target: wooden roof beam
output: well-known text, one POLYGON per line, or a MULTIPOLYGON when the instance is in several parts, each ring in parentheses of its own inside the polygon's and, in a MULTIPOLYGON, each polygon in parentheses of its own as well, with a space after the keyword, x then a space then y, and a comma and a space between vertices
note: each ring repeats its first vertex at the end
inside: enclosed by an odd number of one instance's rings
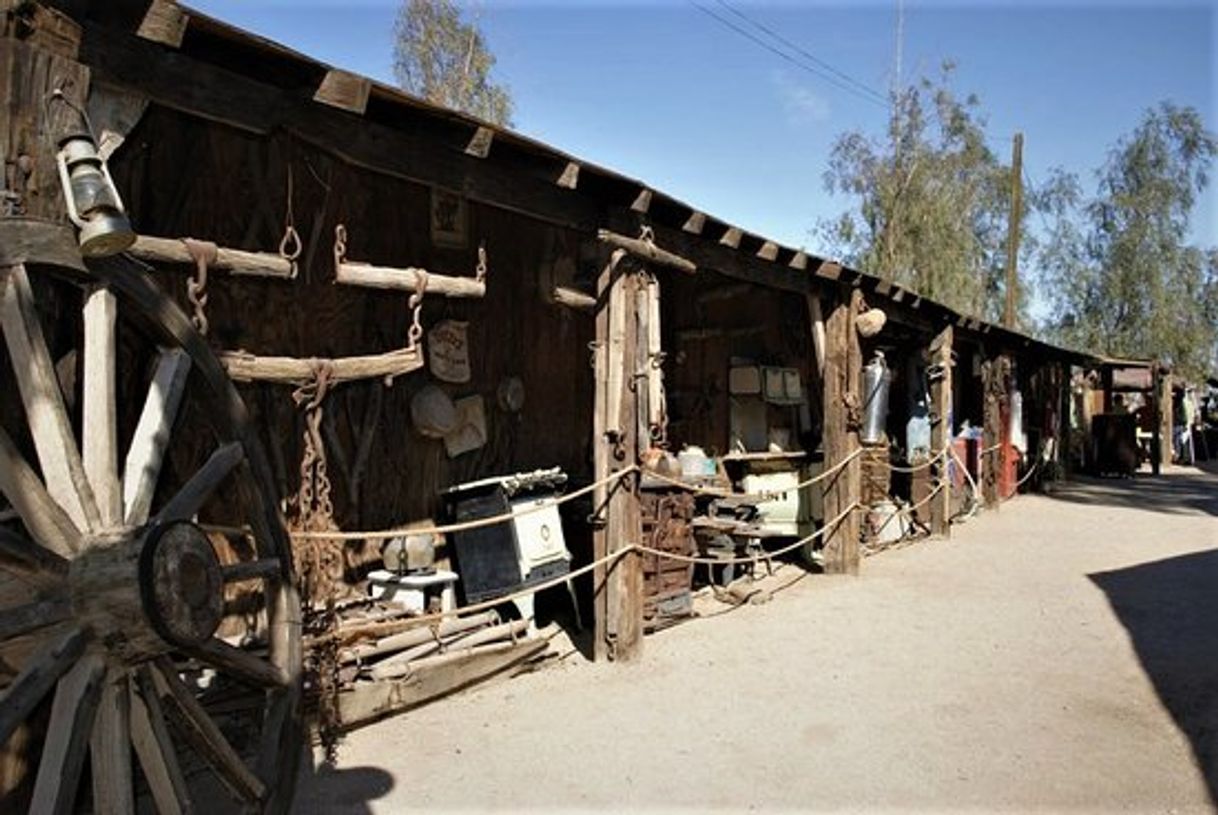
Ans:
POLYGON ((568 161, 556 182, 559 187, 570 190, 575 190, 578 185, 580 166, 577 162, 572 161, 568 161))
POLYGON ((641 214, 647 214, 651 206, 653 194, 651 190, 647 188, 643 188, 636 197, 630 208, 634 212, 641 214))
POLYGON ((371 91, 372 83, 368 78, 349 72, 338 69, 331 69, 326 73, 313 97, 314 101, 336 108, 361 115, 365 112, 371 91))
POLYGON ((591 231, 604 220, 601 208, 594 200, 569 195, 549 178, 498 161, 478 159, 464 154, 465 143, 444 149, 432 137, 373 121, 336 115, 307 97, 298 97, 238 73, 163 48, 131 34, 93 25, 85 28, 81 45, 81 61, 92 69, 94 77, 135 91, 165 107, 263 135, 281 128, 355 166, 413 182, 461 191, 470 200, 562 226, 591 231))
POLYGON ((190 19, 186 11, 174 0, 154 0, 146 12, 136 34, 141 38, 177 49, 181 47, 190 19))
POLYGON ((471 138, 464 150, 465 154, 477 158, 486 159, 489 155, 494 136, 494 132, 491 128, 484 126, 479 126, 471 138))

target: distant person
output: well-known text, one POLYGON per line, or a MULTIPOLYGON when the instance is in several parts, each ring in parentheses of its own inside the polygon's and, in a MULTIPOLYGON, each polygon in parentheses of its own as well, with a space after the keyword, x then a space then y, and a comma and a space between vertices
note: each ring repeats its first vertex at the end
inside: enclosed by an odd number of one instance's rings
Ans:
POLYGON ((1120 415, 1127 415, 1130 413, 1123 394, 1116 394, 1113 396, 1112 407, 1112 413, 1120 415))

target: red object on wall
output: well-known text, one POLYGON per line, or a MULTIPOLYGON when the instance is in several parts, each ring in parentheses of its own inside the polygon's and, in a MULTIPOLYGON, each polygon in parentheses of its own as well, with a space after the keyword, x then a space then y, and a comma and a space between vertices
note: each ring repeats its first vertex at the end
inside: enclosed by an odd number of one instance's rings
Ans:
POLYGON ((1001 500, 1009 499, 1016 493, 1018 482, 1018 469, 1020 457, 1019 451, 1012 445, 1008 443, 1005 446, 1005 460, 999 457, 999 467, 997 475, 997 490, 1001 500))

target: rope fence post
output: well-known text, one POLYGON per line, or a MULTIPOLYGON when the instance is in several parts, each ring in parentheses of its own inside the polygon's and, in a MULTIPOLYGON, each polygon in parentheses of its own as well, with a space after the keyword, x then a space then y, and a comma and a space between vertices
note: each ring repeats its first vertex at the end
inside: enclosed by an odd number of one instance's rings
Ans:
POLYGON ((846 465, 826 483, 824 499, 825 513, 831 516, 844 515, 844 519, 824 540, 824 569, 829 574, 857 574, 859 566, 860 525, 857 513, 852 510, 861 500, 861 466, 856 452, 861 449, 859 437, 860 416, 861 352, 855 319, 862 306, 862 293, 855 288, 847 299, 838 299, 827 321, 824 378, 824 448, 826 461, 849 461, 846 465))
POLYGON ((951 492, 951 457, 945 453, 952 440, 953 366, 952 361, 954 334, 953 327, 949 325, 933 338, 927 350, 927 375, 930 382, 930 398, 931 448, 942 452, 932 472, 938 483, 949 485, 948 489, 941 490, 930 504, 930 528, 933 535, 950 538, 951 492))

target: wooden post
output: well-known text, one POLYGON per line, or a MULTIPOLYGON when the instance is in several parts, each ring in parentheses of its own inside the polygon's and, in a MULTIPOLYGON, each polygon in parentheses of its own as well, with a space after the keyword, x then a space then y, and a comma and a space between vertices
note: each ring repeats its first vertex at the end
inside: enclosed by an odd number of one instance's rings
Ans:
MULTIPOLYGON (((949 325, 933 338, 927 350, 928 371, 932 374, 930 382, 930 398, 931 446, 932 452, 945 451, 952 442, 953 434, 951 411, 953 382, 952 361, 953 327, 949 325)), ((936 486, 943 486, 930 503, 931 534, 950 538, 951 493, 950 484, 950 473, 953 460, 949 452, 939 459, 932 471, 935 477, 936 486)))
MULTIPOLYGON (((625 253, 616 253, 598 278, 598 301, 601 305, 596 315, 596 382, 594 424, 594 478, 599 481, 636 463, 637 406, 630 387, 636 369, 635 348, 638 342, 636 277, 625 273, 619 264, 625 253)), ((641 560, 637 553, 630 553, 594 571, 594 658, 627 661, 641 654, 643 626, 643 586, 641 560)), ((596 492, 594 498, 600 521, 594 532, 594 559, 600 559, 641 539, 641 520, 636 489, 637 480, 629 475, 596 492)))
POLYGON ((1022 157, 1023 135, 1018 132, 1013 136, 1011 178, 1011 204, 1008 227, 1006 284, 1004 316, 1003 323, 1004 327, 1015 331, 1018 278, 1018 253, 1020 238, 1020 221, 1022 206, 1022 157))
POLYGON ((1061 372, 1060 409, 1058 441, 1058 459, 1062 467, 1062 473, 1068 476, 1072 471, 1072 463, 1071 448, 1073 435, 1072 418, 1073 392, 1073 369, 1070 363, 1062 363, 1060 367, 1061 372))
POLYGON ((1150 459, 1153 476, 1161 475, 1163 445, 1161 435, 1162 412, 1160 379, 1162 372, 1159 366, 1156 362, 1151 369, 1151 381, 1150 394, 1152 413, 1151 444, 1150 459))
MULTIPOLYGON (((824 448, 826 469, 834 466, 859 450, 861 351, 854 323, 863 295, 855 288, 846 300, 837 302, 827 322, 824 391, 824 448)), ((857 574, 859 565, 859 524, 857 510, 851 512, 836 526, 826 533, 823 553, 825 572, 835 574, 857 574)), ((861 494, 861 464, 855 457, 851 462, 826 481, 824 501, 826 521, 830 521, 857 503, 861 494)))
POLYGON ((1160 438, 1160 465, 1168 465, 1172 464, 1174 447, 1173 440, 1173 391, 1172 376, 1169 371, 1163 371, 1161 381, 1157 384, 1159 388, 1159 401, 1160 419, 1158 427, 1160 438))
POLYGON ((982 490, 985 507, 995 509, 999 508, 998 473, 1004 459, 1005 438, 1002 429, 1002 405, 1006 397, 1006 386, 1008 363, 1006 356, 999 355, 988 360, 983 364, 982 373, 984 397, 983 434, 982 449, 987 451, 983 457, 982 470, 982 490))

